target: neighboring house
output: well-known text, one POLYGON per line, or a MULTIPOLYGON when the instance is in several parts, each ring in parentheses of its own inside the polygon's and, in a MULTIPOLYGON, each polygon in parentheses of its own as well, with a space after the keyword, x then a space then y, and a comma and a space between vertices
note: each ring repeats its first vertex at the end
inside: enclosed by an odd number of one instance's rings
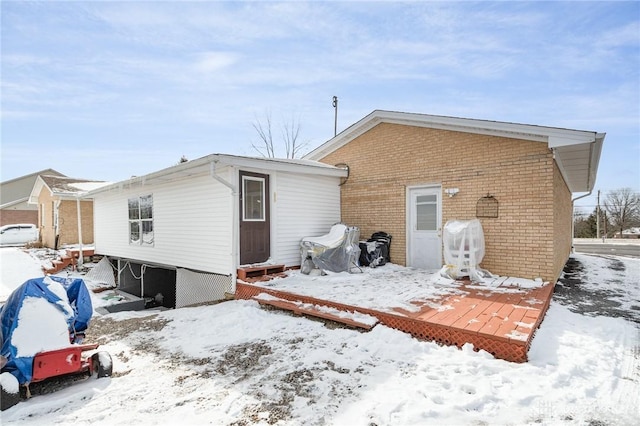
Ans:
POLYGON ((619 231, 615 233, 614 238, 634 239, 640 239, 640 227, 632 227, 622 231, 622 236, 621 236, 619 231))
POLYGON ((38 224, 38 210, 37 206, 28 204, 28 199, 34 184, 38 176, 44 174, 48 175, 65 176, 53 169, 46 169, 41 171, 33 173, 0 183, 0 227, 7 224, 26 223, 38 224))
POLYGON ((238 267, 242 265, 262 264, 294 266, 300 264, 299 242, 304 236, 325 234, 340 217, 340 182, 347 174, 346 170, 315 161, 254 158, 217 154, 213 154, 143 176, 112 184, 90 192, 85 196, 94 200, 95 253, 109 256, 118 273, 118 285, 121 290, 139 297, 153 298, 169 308, 225 298, 225 293, 234 293, 238 267))
POLYGON ((341 187, 341 209, 343 222, 360 227, 361 236, 365 237, 379 230, 392 234, 391 262, 434 270, 442 266, 442 229, 447 221, 480 218, 484 231, 486 250, 482 266, 495 274, 532 278, 540 277, 554 283, 569 256, 572 243, 572 194, 592 191, 605 134, 595 132, 491 121, 376 110, 308 154, 304 158, 334 165, 339 164, 348 166, 349 177, 341 187))
POLYGON ((89 191, 105 185, 110 182, 94 181, 61 176, 43 175, 38 175, 28 198, 28 202, 37 208, 38 219, 37 223, 39 227, 41 241, 44 246, 56 249, 61 246, 79 244, 92 244, 94 240, 93 219, 93 202, 89 200, 81 200, 80 198, 89 191), (82 240, 78 236, 82 234, 82 240))

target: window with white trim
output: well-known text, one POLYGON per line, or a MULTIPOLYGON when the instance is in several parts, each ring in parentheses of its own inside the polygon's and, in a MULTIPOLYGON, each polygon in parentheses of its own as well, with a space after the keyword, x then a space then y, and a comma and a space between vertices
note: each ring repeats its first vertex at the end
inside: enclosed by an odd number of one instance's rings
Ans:
POLYGON ((265 179, 263 178, 248 176, 242 176, 243 186, 243 205, 242 210, 243 216, 242 221, 260 221, 264 222, 266 213, 265 210, 265 179))
POLYGON ((153 195, 139 196, 141 197, 131 198, 128 201, 129 227, 129 243, 133 245, 154 245, 153 208, 153 195))

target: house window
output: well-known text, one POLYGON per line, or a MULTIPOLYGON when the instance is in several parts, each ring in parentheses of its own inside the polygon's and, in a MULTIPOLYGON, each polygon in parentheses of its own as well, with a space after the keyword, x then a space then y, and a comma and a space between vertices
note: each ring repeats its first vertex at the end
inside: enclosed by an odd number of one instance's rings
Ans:
POLYGON ((129 223, 129 243, 136 245, 153 245, 154 241, 153 220, 153 199, 152 194, 135 198, 130 198, 128 201, 129 223))
POLYGON ((416 201, 417 230, 434 231, 437 229, 437 195, 418 195, 416 201))
POLYGON ((40 205, 40 212, 41 226, 44 227, 45 227, 46 223, 45 210, 45 204, 43 203, 41 204, 40 205))
POLYGON ((243 176, 243 221, 265 221, 265 179, 255 177, 243 176))

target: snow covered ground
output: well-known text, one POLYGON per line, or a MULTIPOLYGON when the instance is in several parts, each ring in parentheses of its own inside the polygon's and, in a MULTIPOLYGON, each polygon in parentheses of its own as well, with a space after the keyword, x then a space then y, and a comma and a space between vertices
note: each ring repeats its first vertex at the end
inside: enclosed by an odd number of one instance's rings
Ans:
MULTIPOLYGON (((583 269, 572 272, 562 287, 579 288, 580 298, 574 301, 567 292, 557 294, 533 342, 528 363, 516 364, 498 360, 484 352, 475 352, 468 346, 461 350, 421 341, 379 324, 367 333, 262 308, 254 301, 237 301, 166 311, 124 312, 95 316, 87 335, 112 354, 115 374, 110 379, 86 379, 50 394, 36 396, 2 413, 2 425, 82 424, 111 425, 125 424, 304 425, 483 425, 506 424, 635 425, 640 415, 640 317, 618 313, 640 311, 640 259, 573 255, 583 269), (613 318, 600 299, 613 300, 613 318), (590 293, 599 309, 587 309, 590 293)), ((40 272, 37 259, 12 247, 0 249, 3 292, 40 272)), ((380 294, 367 294, 368 285, 360 285, 361 297, 377 300, 380 294)), ((362 280, 363 275, 331 277, 331 280, 362 280)), ((104 303, 100 294, 94 294, 96 306, 104 303)), ((405 279, 410 272, 394 265, 405 279)), ((417 288, 425 282, 415 278, 417 288)))

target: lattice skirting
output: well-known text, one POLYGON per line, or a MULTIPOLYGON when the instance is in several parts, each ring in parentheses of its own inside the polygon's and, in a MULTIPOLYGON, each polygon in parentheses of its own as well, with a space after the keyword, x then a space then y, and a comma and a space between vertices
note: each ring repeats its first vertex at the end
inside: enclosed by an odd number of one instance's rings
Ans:
POLYGON ((176 273, 176 308, 182 307, 195 304, 221 300, 225 298, 225 292, 231 292, 232 288, 232 276, 210 273, 197 272, 181 268, 177 268, 176 273))

